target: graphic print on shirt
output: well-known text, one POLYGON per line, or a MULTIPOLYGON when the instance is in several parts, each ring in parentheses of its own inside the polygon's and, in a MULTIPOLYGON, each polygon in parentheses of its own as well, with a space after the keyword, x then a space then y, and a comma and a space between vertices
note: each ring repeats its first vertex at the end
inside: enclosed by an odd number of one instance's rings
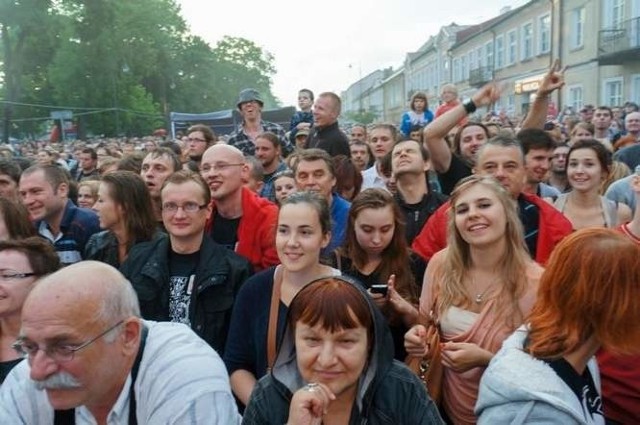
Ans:
POLYGON ((193 284, 196 275, 191 275, 189 276, 171 276, 170 281, 169 314, 172 322, 183 323, 190 327, 189 313, 189 309, 193 284))

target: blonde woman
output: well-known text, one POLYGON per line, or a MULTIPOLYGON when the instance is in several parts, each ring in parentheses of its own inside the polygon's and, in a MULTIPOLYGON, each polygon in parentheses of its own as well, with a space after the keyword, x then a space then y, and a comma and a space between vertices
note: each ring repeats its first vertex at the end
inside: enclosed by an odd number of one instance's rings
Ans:
MULTIPOLYGON (((442 393, 442 407, 444 413, 453 424, 473 424, 477 421, 473 411, 477 397, 480 379, 485 369, 506 338, 520 326, 534 303, 537 286, 542 270, 529 256, 525 247, 522 225, 514 202, 505 189, 490 177, 479 177, 474 175, 461 180, 452 193, 448 247, 435 255, 428 264, 420 299, 420 312, 426 316, 433 307, 439 321, 443 340, 442 355, 444 374, 442 393)), ((416 325, 405 336, 405 347, 410 355, 423 356, 429 350, 424 340, 426 333, 424 326, 416 325)))

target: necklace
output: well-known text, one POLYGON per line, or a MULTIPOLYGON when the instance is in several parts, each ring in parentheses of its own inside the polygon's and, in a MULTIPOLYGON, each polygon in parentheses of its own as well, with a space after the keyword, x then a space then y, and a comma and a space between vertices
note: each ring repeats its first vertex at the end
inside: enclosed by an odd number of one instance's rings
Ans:
MULTIPOLYGON (((476 304, 482 304, 485 296, 489 290, 493 288, 494 284, 489 284, 482 292, 476 293, 474 300, 476 304)), ((474 288, 476 287, 476 284, 474 279, 472 279, 472 283, 474 288)))

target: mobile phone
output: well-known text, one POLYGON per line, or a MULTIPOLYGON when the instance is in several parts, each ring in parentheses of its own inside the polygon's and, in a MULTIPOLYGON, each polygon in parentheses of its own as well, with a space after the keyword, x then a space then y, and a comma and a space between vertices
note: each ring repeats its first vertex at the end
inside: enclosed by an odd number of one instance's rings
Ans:
POLYGON ((388 286, 385 284, 372 284, 370 288, 370 289, 372 293, 380 294, 386 297, 388 292, 388 286))

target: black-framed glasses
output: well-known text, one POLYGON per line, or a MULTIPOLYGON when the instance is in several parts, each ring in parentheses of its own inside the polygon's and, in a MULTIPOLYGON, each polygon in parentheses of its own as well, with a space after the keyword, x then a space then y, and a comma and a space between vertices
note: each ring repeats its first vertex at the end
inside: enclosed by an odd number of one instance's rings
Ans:
POLYGON ((246 164, 242 163, 227 163, 221 162, 219 163, 209 164, 205 164, 201 166, 200 171, 203 173, 207 173, 211 171, 217 172, 221 172, 224 171, 230 167, 237 166, 242 166, 246 164))
POLYGON ((9 270, 2 270, 4 271, 0 271, 0 280, 3 281, 12 281, 26 278, 28 277, 37 276, 37 274, 33 272, 20 272, 9 270))
POLYGON ((162 211, 173 214, 177 212, 181 207, 184 212, 189 213, 195 213, 207 207, 207 204, 203 204, 201 205, 194 202, 187 202, 181 205, 169 202, 162 205, 162 211))
POLYGON ((89 346, 96 341, 103 337, 116 328, 125 322, 124 318, 114 325, 110 327, 96 336, 78 346, 74 346, 65 344, 55 345, 49 347, 43 348, 34 343, 20 339, 13 343, 12 347, 21 357, 25 358, 35 356, 38 351, 42 351, 51 359, 57 362, 66 362, 71 361, 74 357, 75 353, 89 346))

